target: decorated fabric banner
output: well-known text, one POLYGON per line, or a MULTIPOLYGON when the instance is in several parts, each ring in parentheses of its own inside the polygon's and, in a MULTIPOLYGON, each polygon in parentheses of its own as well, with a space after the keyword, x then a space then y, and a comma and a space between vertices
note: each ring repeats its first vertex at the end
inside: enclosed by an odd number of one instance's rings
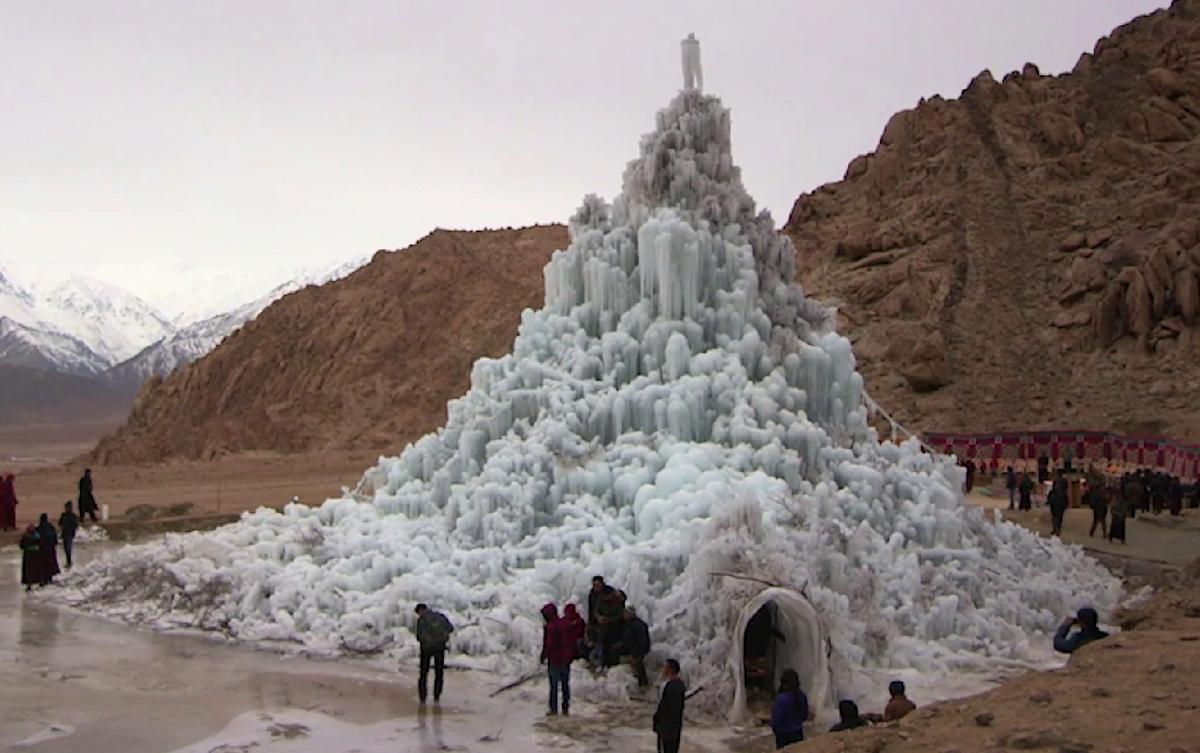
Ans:
POLYGON ((1131 436, 1102 432, 1048 430, 977 434, 927 433, 922 437, 925 443, 939 452, 956 455, 961 459, 997 463, 1004 461, 1025 460, 1046 457, 1053 463, 1062 462, 1068 454, 1078 464, 1106 464, 1110 462, 1128 466, 1151 467, 1188 480, 1200 479, 1200 446, 1157 437, 1131 436))

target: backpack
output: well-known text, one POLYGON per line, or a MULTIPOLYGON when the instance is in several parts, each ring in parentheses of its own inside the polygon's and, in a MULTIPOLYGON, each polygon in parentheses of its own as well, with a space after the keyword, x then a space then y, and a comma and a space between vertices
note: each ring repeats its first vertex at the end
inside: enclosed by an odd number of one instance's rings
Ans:
POLYGON ((453 627, 445 616, 437 612, 432 612, 428 615, 428 619, 422 637, 422 643, 436 647, 444 646, 448 643, 453 627))

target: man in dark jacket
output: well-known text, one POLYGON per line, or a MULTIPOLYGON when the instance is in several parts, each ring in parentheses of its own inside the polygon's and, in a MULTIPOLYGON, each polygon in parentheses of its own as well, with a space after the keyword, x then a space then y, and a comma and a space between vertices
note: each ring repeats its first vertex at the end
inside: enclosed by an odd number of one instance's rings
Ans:
POLYGON ((645 658, 650 649, 650 638, 647 624, 637 616, 633 608, 627 607, 624 612, 624 620, 620 642, 615 645, 614 650, 617 656, 627 658, 633 668, 640 687, 647 687, 649 683, 645 668, 645 658))
POLYGON ((420 704, 426 703, 429 668, 432 661, 434 671, 434 703, 439 702, 443 690, 444 678, 444 660, 449 638, 454 629, 448 619, 442 614, 430 609, 423 603, 417 605, 415 611, 418 616, 415 631, 420 647, 420 669, 418 686, 420 704))
POLYGON ((1058 629, 1054 637, 1054 649, 1060 652, 1070 654, 1088 643, 1108 637, 1108 633, 1098 628, 1098 614, 1094 609, 1087 607, 1078 610, 1076 617, 1067 619, 1058 629), (1071 628, 1077 626, 1081 629, 1071 634, 1071 628))
POLYGON ((91 475, 91 468, 85 470, 83 475, 79 481, 79 496, 78 501, 79 517, 82 522, 90 515, 93 523, 97 522, 97 504, 93 492, 93 483, 91 475))
POLYGON ((599 624, 598 604, 607 587, 603 577, 599 575, 594 575, 592 579, 587 602, 588 606, 587 623, 591 627, 599 624))
POLYGON ((1034 484, 1028 473, 1022 473, 1018 486, 1019 494, 1019 510, 1028 511, 1032 509, 1032 495, 1034 484))
POLYGON ((64 506, 64 512, 60 515, 59 524, 66 561, 66 566, 68 569, 72 568, 72 562, 73 542, 78 529, 79 521, 77 517, 72 510, 72 503, 68 500, 64 506))
POLYGON ((683 681, 679 678, 680 666, 676 659, 667 659, 662 670, 662 676, 665 682, 659 703, 653 717, 653 729, 657 736, 659 753, 678 753, 680 747, 686 691, 683 681))
POLYGON ((1009 503, 1009 510, 1014 510, 1016 507, 1018 484, 1017 476, 1012 465, 1008 465, 1006 472, 1006 488, 1008 493, 1009 503))
POLYGON ((598 596, 596 602, 596 620, 601 647, 601 663, 605 666, 613 666, 619 661, 616 649, 616 644, 620 642, 623 633, 622 626, 622 616, 623 608, 620 594, 616 589, 606 585, 598 596))

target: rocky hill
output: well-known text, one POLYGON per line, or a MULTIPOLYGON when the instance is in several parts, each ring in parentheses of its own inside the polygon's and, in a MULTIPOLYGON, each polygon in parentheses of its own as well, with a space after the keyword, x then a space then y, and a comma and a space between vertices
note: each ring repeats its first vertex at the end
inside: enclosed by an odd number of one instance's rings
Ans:
POLYGON ((843 179, 797 199, 785 229, 797 247, 797 270, 808 292, 838 302, 842 330, 852 337, 872 395, 914 430, 968 430, 1038 427, 1109 429, 1161 433, 1200 441, 1200 408, 1192 398, 1200 386, 1200 48, 1200 0, 1178 0, 1168 9, 1136 19, 1100 41, 1065 76, 1043 76, 1032 63, 997 80, 987 71, 974 78, 956 101, 934 97, 889 119, 875 151, 852 160, 843 179))
POLYGON ((558 225, 476 232, 436 231, 401 252, 380 252, 370 263, 341 280, 291 293, 273 304, 204 357, 165 378, 152 378, 141 390, 127 423, 113 436, 103 439, 91 456, 94 463, 155 462, 173 458, 208 458, 227 451, 263 449, 293 451, 334 448, 397 448, 444 423, 446 402, 466 391, 472 363, 481 356, 499 356, 509 351, 523 308, 542 305, 542 269, 553 252, 567 243, 566 229, 558 225))

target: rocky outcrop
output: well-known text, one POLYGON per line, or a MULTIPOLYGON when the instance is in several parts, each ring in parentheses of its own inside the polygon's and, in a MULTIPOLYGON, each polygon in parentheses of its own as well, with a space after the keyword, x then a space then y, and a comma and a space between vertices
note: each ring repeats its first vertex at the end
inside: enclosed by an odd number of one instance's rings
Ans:
POLYGON ((935 96, 889 119, 875 152, 852 159, 843 180, 798 197, 785 228, 796 244, 798 274, 809 293, 835 300, 874 397, 913 429, 983 430, 1054 425, 1173 433, 1200 439, 1200 413, 1185 396, 1200 383, 1200 141, 1200 0, 1178 0, 1168 9, 1136 19, 1098 42, 1067 75, 1044 77, 1032 63, 997 80, 985 70, 954 101, 935 96), (1165 381, 1159 396, 1142 387, 1165 381))
POLYGON ((114 435, 103 439, 91 455, 92 463, 149 463, 172 459, 208 459, 223 453, 248 450, 298 451, 326 449, 399 448, 445 422, 446 401, 466 393, 472 364, 480 357, 504 355, 512 344, 523 309, 542 305, 542 269, 554 251, 567 245, 566 228, 554 225, 518 229, 465 232, 438 230, 401 252, 379 252, 371 262, 340 281, 305 288, 276 301, 206 356, 164 377, 154 377, 142 387, 128 420, 114 435))

